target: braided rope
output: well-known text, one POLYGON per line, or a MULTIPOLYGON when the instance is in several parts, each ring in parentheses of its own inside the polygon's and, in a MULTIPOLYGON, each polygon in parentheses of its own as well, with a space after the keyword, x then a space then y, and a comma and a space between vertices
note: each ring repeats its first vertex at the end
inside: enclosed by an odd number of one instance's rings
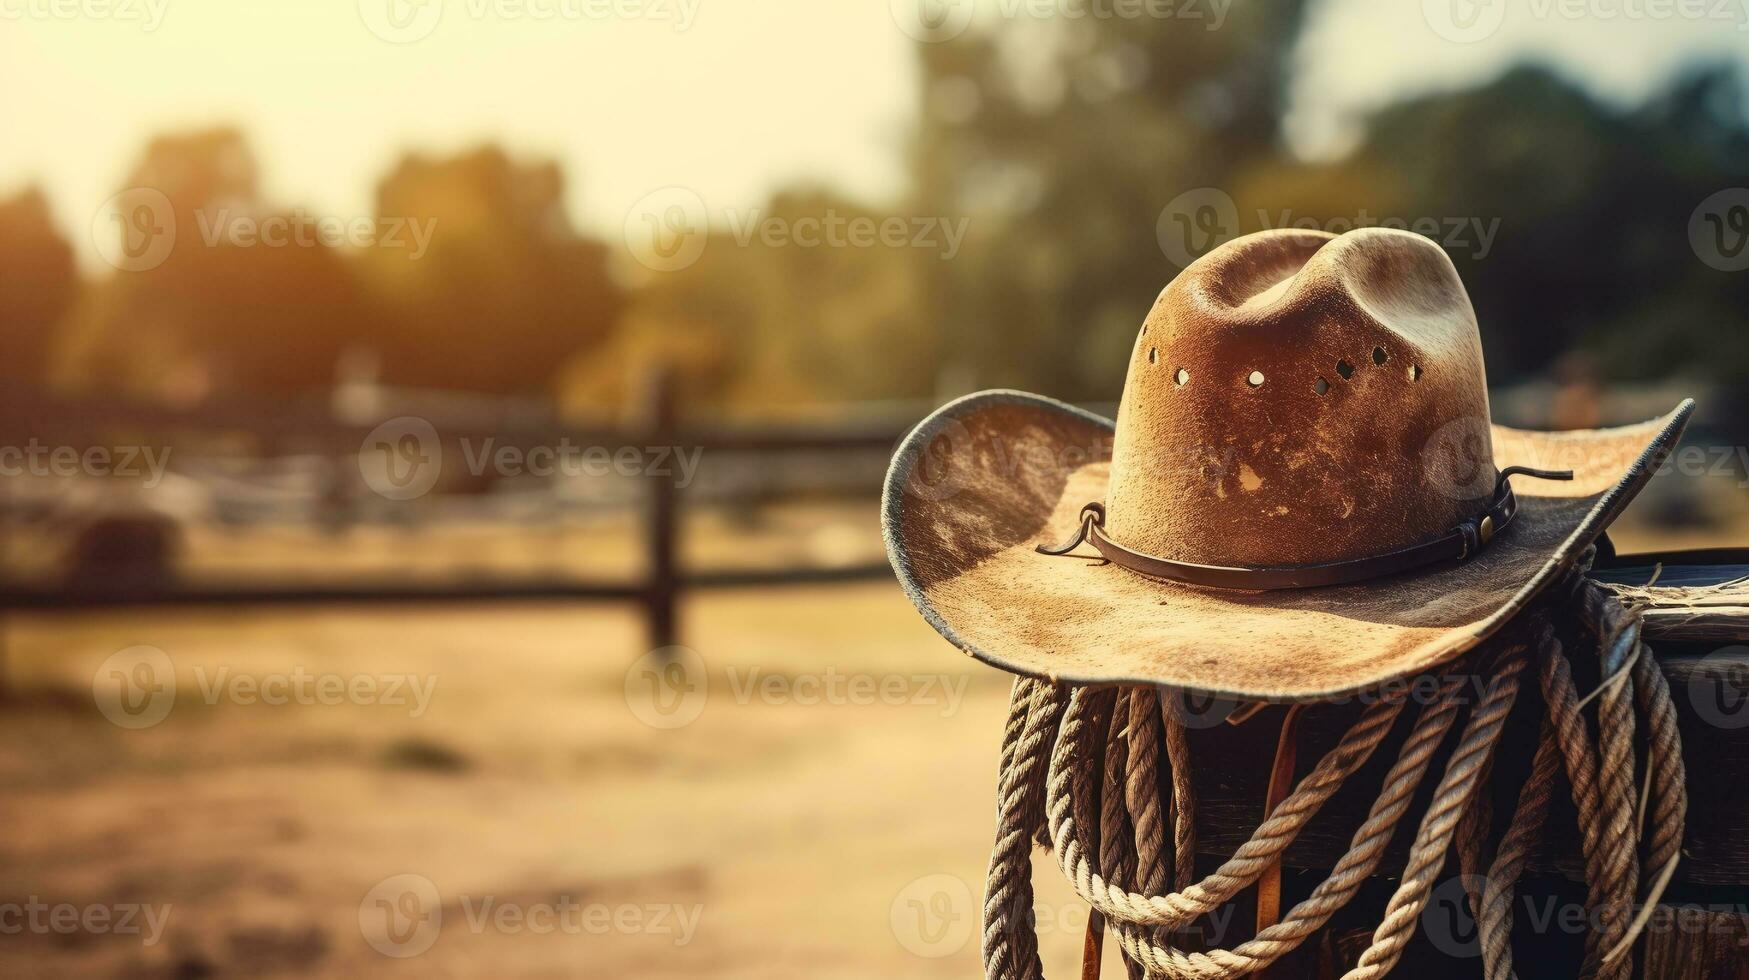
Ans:
MULTIPOLYGON (((1254 974, 1305 943, 1377 873, 1387 846, 1461 711, 1461 676, 1449 676, 1416 719, 1361 827, 1328 878, 1278 923, 1232 949, 1191 952, 1173 947, 1172 934, 1222 907, 1279 858, 1328 799, 1389 734, 1405 706, 1401 697, 1373 703, 1230 859, 1199 882, 1194 877, 1194 801, 1185 726, 1168 694, 1147 688, 1071 688, 1034 680, 1017 681, 1003 741, 998 811, 1000 826, 986 890, 984 960, 988 977, 1043 980, 1031 912, 1031 843, 1044 839, 1073 888, 1113 930, 1131 977, 1210 980, 1254 974)), ((1628 952, 1679 860, 1686 799, 1674 707, 1650 651, 1639 643, 1636 617, 1585 583, 1577 604, 1597 626, 1603 685, 1584 700, 1578 696, 1561 642, 1545 624, 1532 643, 1502 648, 1481 702, 1471 710, 1412 843, 1408 863, 1371 942, 1344 980, 1384 977, 1399 960, 1454 844, 1490 980, 1511 978, 1512 893, 1541 834, 1558 776, 1565 773, 1577 804, 1589 906, 1600 912, 1601 930, 1586 937, 1586 974, 1615 979, 1632 968, 1628 952), (1538 747, 1509 824, 1489 862, 1489 785, 1495 750, 1534 652, 1545 707, 1538 747), (1637 814, 1634 806, 1636 720, 1646 735, 1645 797, 1637 814), (1581 712, 1591 698, 1599 703, 1595 731, 1581 712), (1630 923, 1636 888, 1645 899, 1639 919, 1630 923)))
POLYGON ((1511 897, 1524 867, 1541 834, 1560 763, 1551 721, 1544 717, 1538 747, 1511 821, 1487 873, 1479 906, 1474 910, 1483 955, 1486 980, 1509 980, 1513 977, 1510 942, 1512 923, 1511 897))
POLYGON ((1372 945, 1363 952, 1355 968, 1344 975, 1344 980, 1369 980, 1385 975, 1394 966, 1414 932, 1419 915, 1446 856, 1459 819, 1479 783, 1480 773, 1500 736, 1518 690, 1518 676, 1526 661, 1515 657, 1502 663, 1483 701, 1471 717, 1417 835, 1400 887, 1389 901, 1384 920, 1374 934, 1372 945))
MULTIPOLYGON (((1134 882, 1138 856, 1135 845, 1127 798, 1127 787, 1130 780, 1129 733, 1131 692, 1120 691, 1115 694, 1105 746, 1104 775, 1100 799, 1100 865, 1111 870, 1115 881, 1134 882)), ((1123 962, 1130 980, 1143 980, 1142 968, 1133 959, 1125 956, 1123 962)))
POLYGON ((1179 716, 1168 708, 1167 699, 1162 698, 1162 716, 1166 734, 1166 750, 1172 773, 1172 810, 1174 833, 1174 889, 1180 891, 1188 889, 1195 879, 1196 829, 1195 824, 1195 792, 1191 776, 1191 766, 1187 726, 1179 716))
POLYGON ((1023 677, 1014 685, 1010 718, 1003 749, 1004 767, 1000 775, 998 834, 986 882, 983 958, 986 976, 1024 980, 1043 980, 1032 916, 1031 849, 1037 826, 1043 823, 1042 789, 1044 756, 1056 734, 1066 697, 1064 688, 1023 677))
POLYGON ((1119 923, 1119 935, 1126 952, 1141 960, 1146 968, 1168 977, 1215 977, 1241 975, 1262 969, 1300 945, 1304 939, 1323 926, 1334 913, 1346 905, 1383 860, 1385 848, 1458 712, 1455 678, 1442 686, 1431 709, 1422 715, 1384 781, 1384 787, 1365 822, 1352 838, 1350 848, 1329 876, 1310 896, 1292 908, 1281 922, 1262 931, 1257 937, 1231 950, 1214 950, 1204 954, 1185 954, 1169 948, 1143 945, 1130 925, 1119 923))
POLYGON ((1404 702, 1398 699, 1373 705, 1233 856, 1210 876, 1174 894, 1155 896, 1133 893, 1110 881, 1085 857, 1090 850, 1081 818, 1069 812, 1074 798, 1070 790, 1082 756, 1078 743, 1087 736, 1086 695, 1081 689, 1072 691, 1046 784, 1047 822, 1060 867, 1083 899, 1109 918, 1178 929, 1195 918, 1214 911, 1262 874, 1352 771, 1360 766, 1388 733, 1404 702))

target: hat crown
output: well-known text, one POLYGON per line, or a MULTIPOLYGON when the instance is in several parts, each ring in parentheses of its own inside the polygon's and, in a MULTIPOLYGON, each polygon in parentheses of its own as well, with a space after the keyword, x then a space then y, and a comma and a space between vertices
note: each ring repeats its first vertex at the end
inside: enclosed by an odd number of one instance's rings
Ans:
POLYGON ((1134 347, 1117 421, 1106 510, 1110 536, 1128 548, 1181 562, 1249 566, 1325 563, 1375 555, 1433 539, 1475 515, 1494 484, 1485 371, 1475 314, 1455 269, 1439 245, 1410 232, 1368 227, 1339 236, 1300 230, 1268 231, 1235 239, 1195 261, 1166 287, 1145 320, 1134 347))

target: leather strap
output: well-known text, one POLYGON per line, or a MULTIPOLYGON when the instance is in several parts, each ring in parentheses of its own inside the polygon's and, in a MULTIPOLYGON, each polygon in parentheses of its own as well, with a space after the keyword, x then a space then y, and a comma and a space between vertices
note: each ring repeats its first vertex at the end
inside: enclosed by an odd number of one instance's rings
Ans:
POLYGON ((1104 919, 1102 913, 1091 909, 1084 940, 1083 959, 1081 974, 1082 980, 1099 980, 1102 962, 1104 927, 1104 919))
POLYGON ((1511 523, 1519 507, 1508 480, 1518 474, 1553 480, 1573 480, 1573 471, 1550 471, 1510 466, 1499 473, 1493 497, 1485 510, 1442 535, 1415 545, 1382 554, 1330 563, 1264 567, 1215 566, 1181 562, 1133 551, 1107 537, 1104 530, 1105 506, 1096 502, 1083 506, 1081 527, 1073 537, 1057 547, 1037 546, 1038 553, 1056 556, 1067 555, 1084 542, 1092 545, 1108 562, 1156 578, 1204 587, 1261 591, 1332 586, 1369 580, 1443 562, 1460 562, 1474 556, 1511 523))
MULTIPOLYGON (((1266 795, 1263 818, 1266 822, 1292 790, 1297 760, 1297 736, 1302 705, 1294 704, 1289 707, 1283 719, 1266 795)), ((1279 855, 1265 870, 1258 882, 1255 924, 1256 934, 1278 923, 1280 914, 1282 866, 1279 855)))

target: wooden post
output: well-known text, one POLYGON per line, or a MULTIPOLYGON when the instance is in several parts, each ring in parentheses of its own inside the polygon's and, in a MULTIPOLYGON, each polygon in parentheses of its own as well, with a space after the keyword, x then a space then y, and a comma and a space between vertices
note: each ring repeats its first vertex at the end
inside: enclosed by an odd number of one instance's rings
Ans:
MULTIPOLYGON (((678 490, 673 473, 669 471, 659 475, 643 473, 648 495, 645 533, 648 573, 644 598, 649 648, 654 650, 675 646, 678 636, 676 605, 680 582, 676 554, 678 531, 678 490)), ((676 441, 674 376, 668 368, 659 368, 650 376, 644 451, 647 461, 650 447, 674 445, 676 441)))
MULTIPOLYGON (((12 523, 17 517, 12 498, 12 482, 0 477, 0 568, 9 569, 14 568, 11 552, 12 542, 12 523)), ((12 693, 10 659, 8 645, 8 634, 9 618, 5 609, 0 609, 0 704, 10 699, 12 693)), ((18 585, 10 573, 0 573, 0 585, 9 590, 18 585)))

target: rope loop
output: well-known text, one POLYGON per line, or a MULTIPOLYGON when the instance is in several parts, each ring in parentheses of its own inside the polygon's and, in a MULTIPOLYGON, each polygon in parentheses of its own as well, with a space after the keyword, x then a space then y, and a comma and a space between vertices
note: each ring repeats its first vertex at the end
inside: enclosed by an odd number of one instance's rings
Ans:
POLYGON ((1563 777, 1576 803, 1588 905, 1601 927, 1587 936, 1583 976, 1617 980, 1631 974, 1632 949, 1679 861, 1687 803, 1675 709, 1651 651, 1640 640, 1638 613, 1582 579, 1562 591, 1553 612, 1572 611, 1596 637, 1598 688, 1581 697, 1557 622, 1546 611, 1488 649, 1487 682, 1475 704, 1465 705, 1466 674, 1449 673, 1418 710, 1365 818, 1327 878, 1276 923, 1231 948, 1187 949, 1182 934, 1262 878, 1351 775, 1368 761, 1406 713, 1406 691, 1378 697, 1231 856, 1207 876, 1196 879, 1195 793, 1186 728, 1168 692, 1148 687, 1072 687, 1024 677, 1015 681, 999 771, 998 832, 986 887, 983 959, 991 980, 1044 980, 1032 919, 1031 852, 1035 843, 1050 847, 1064 876, 1115 936, 1132 979, 1223 980, 1255 974, 1303 945, 1380 872, 1386 850, 1455 727, 1459 731, 1425 813, 1420 814, 1406 864, 1374 932, 1343 980, 1374 980, 1397 966, 1450 852, 1456 851, 1489 980, 1513 979, 1511 904, 1518 880, 1542 836, 1550 800, 1563 777), (1506 829, 1496 844, 1489 842, 1492 763, 1507 720, 1526 682, 1535 686, 1545 707, 1535 754, 1506 829))

